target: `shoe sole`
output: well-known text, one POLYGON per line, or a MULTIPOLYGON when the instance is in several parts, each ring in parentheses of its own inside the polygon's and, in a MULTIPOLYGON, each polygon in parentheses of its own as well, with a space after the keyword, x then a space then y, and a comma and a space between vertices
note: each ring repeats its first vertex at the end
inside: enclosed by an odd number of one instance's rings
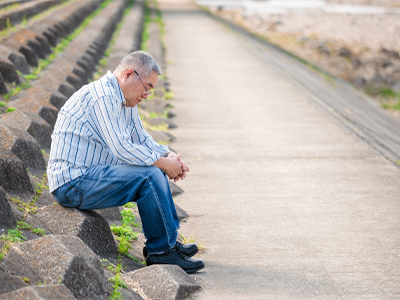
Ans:
POLYGON ((157 265, 157 264, 160 265, 174 265, 178 266, 184 271, 188 274, 191 274, 196 272, 206 267, 205 266, 204 264, 201 266, 195 268, 189 269, 184 269, 178 265, 174 264, 168 264, 156 263, 152 263, 149 265, 146 266, 157 265))
POLYGON ((206 267, 203 265, 196 268, 190 269, 183 269, 187 274, 191 274, 196 272, 206 267))
MULTIPOLYGON (((199 249, 197 249, 196 252, 192 253, 193 254, 186 256, 190 258, 197 254, 199 251, 199 249)), ((148 253, 147 250, 143 250, 143 255, 145 259, 148 255, 148 253), (147 255, 145 255, 146 253, 147 255)))

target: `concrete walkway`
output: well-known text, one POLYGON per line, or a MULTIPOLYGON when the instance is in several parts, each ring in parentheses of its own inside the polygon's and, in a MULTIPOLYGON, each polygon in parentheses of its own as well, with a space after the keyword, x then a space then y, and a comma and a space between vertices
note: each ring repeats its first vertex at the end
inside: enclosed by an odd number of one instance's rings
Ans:
POLYGON ((199 242, 203 240, 208 251, 198 257, 205 261, 206 268, 193 276, 202 282, 203 289, 194 299, 400 299, 400 171, 378 154, 308 98, 303 92, 250 50, 244 39, 202 12, 186 1, 160 1, 166 28, 166 40, 169 78, 175 97, 174 106, 176 129, 171 132, 178 138, 171 147, 182 153, 191 168, 188 178, 178 184, 187 192, 176 201, 192 216, 182 226, 182 232, 186 235, 194 234, 199 242))

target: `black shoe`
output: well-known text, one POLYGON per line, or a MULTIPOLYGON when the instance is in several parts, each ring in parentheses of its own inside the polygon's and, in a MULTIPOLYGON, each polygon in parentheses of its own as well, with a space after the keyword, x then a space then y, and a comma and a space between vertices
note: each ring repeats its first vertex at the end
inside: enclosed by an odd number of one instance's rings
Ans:
MULTIPOLYGON (((182 254, 186 256, 191 257, 198 253, 199 250, 196 244, 191 243, 189 244, 183 244, 177 241, 175 246, 176 246, 182 254)), ((147 247, 145 246, 144 246, 143 251, 143 255, 146 259, 148 255, 147 247)))
POLYGON ((195 260, 183 255, 177 247, 175 247, 162 254, 153 254, 148 256, 146 260, 147 266, 155 264, 166 264, 177 265, 183 269, 187 273, 193 273, 204 268, 204 263, 200 260, 195 260))

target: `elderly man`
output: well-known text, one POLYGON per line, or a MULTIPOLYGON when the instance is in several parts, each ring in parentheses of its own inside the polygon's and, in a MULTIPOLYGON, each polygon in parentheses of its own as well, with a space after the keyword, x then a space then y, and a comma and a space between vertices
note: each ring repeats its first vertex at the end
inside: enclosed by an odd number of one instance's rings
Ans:
POLYGON ((168 182, 168 178, 176 181, 185 178, 189 169, 183 161, 181 156, 169 151, 168 147, 158 144, 143 128, 138 112, 137 104, 148 97, 155 86, 161 70, 149 53, 138 51, 124 57, 114 72, 109 72, 100 79, 84 86, 72 96, 61 109, 53 132, 50 156, 47 171, 50 190, 55 198, 61 205, 86 210, 120 206, 133 201, 137 203, 147 244, 144 249, 147 265, 158 264, 176 264, 188 273, 192 273, 204 268, 203 261, 189 258, 199 251, 195 244, 184 245, 176 241, 179 223, 168 182))

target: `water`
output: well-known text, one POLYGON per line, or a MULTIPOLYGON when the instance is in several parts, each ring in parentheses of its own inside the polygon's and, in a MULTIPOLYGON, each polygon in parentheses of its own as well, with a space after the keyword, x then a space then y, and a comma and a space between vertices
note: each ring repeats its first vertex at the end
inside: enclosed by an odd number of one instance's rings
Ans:
POLYGON ((268 0, 262 1, 240 0, 233 0, 229 1, 225 0, 195 0, 199 5, 203 5, 213 9, 220 7, 231 9, 238 8, 243 9, 244 15, 261 14, 259 15, 272 14, 285 14, 294 13, 298 14, 317 13, 351 14, 357 15, 362 14, 400 14, 400 8, 390 8, 377 6, 363 5, 339 4, 331 5, 333 4, 327 4, 325 0, 268 0))

